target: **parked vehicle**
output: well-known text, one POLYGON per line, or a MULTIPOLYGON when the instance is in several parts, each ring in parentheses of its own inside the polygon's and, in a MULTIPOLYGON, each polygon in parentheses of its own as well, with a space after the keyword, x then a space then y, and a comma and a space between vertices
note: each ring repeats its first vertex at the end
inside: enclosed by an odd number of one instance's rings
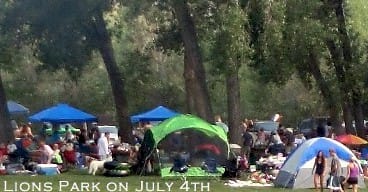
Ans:
POLYGON ((279 126, 279 122, 278 122, 267 120, 263 121, 258 121, 254 122, 253 129, 251 129, 251 133, 253 137, 254 141, 255 144, 257 139, 257 135, 258 131, 260 131, 261 127, 264 131, 266 136, 266 143, 268 142, 268 138, 269 138, 272 132, 276 132, 279 126))
POLYGON ((274 131, 276 132, 279 126, 279 123, 274 121, 270 121, 266 120, 268 121, 256 121, 254 124, 254 131, 257 132, 262 128, 263 128, 264 132, 268 135, 272 134, 270 133, 274 131))
POLYGON ((109 140, 110 144, 115 144, 119 143, 118 128, 115 126, 105 125, 101 125, 103 126, 97 126, 99 133, 103 134, 107 132, 110 133, 110 138, 109 140))
POLYGON ((323 126, 323 127, 327 126, 327 123, 330 122, 330 117, 326 116, 319 116, 317 117, 313 117, 305 119, 300 122, 298 126, 298 130, 299 132, 304 134, 304 135, 307 139, 315 137, 317 134, 317 127, 319 126, 323 126))

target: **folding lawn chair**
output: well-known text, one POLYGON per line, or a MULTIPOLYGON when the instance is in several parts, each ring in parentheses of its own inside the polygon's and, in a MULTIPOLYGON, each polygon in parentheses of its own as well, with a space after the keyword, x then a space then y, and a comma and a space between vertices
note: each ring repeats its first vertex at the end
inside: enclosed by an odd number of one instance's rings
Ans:
POLYGON ((204 163, 203 162, 202 168, 205 172, 207 175, 208 176, 213 177, 217 179, 218 175, 219 172, 220 174, 220 172, 217 168, 217 163, 216 159, 212 158, 207 158, 204 163))
POLYGON ((175 158, 173 164, 172 168, 170 169, 170 173, 174 172, 175 175, 179 175, 183 178, 182 179, 186 181, 186 175, 185 175, 187 172, 189 168, 186 161, 184 160, 186 159, 184 159, 179 156, 175 158))

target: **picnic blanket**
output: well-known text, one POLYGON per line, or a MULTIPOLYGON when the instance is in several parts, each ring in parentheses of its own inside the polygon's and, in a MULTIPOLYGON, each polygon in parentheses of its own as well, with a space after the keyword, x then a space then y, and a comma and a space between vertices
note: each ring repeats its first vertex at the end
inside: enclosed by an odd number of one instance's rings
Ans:
POLYGON ((263 184, 259 183, 255 183, 249 180, 249 181, 234 180, 230 180, 226 182, 225 185, 231 187, 271 187, 275 186, 271 183, 267 183, 263 184))

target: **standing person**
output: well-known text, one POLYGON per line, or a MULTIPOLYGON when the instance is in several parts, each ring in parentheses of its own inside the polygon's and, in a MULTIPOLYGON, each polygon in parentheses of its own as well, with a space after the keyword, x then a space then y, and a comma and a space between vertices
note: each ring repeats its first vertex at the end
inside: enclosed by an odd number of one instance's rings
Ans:
POLYGON ((327 137, 328 132, 326 128, 327 127, 321 124, 320 123, 317 127, 316 132, 317 130, 317 137, 327 137))
POLYGON ((266 143, 266 136, 264 130, 265 129, 261 127, 258 132, 257 134, 256 145, 265 145, 266 143))
POLYGON ((288 155, 295 147, 295 138, 294 134, 290 131, 291 130, 285 129, 284 135, 285 145, 285 151, 288 155))
POLYGON ((323 190, 323 184, 325 171, 326 165, 326 161, 323 153, 321 150, 317 153, 314 164, 312 171, 312 175, 314 173, 314 185, 316 190, 318 191, 319 187, 322 192, 323 190), (319 181, 319 186, 318 184, 319 181), (314 171, 315 170, 315 173, 314 171))
POLYGON ((218 126, 222 127, 227 134, 229 131, 229 129, 227 125, 223 122, 221 117, 220 115, 216 115, 215 118, 215 124, 218 126))
POLYGON ((357 192, 358 190, 358 183, 359 169, 359 165, 357 164, 357 160, 353 155, 350 159, 349 163, 347 167, 347 177, 346 175, 344 182, 343 180, 343 184, 347 183, 352 186, 352 190, 353 192, 357 192))
POLYGON ((328 184, 327 185, 330 190, 330 192, 338 191, 343 192, 340 181, 341 171, 341 165, 336 153, 334 149, 330 149, 329 152, 332 159, 331 161, 330 168, 330 176, 328 180, 328 184))
POLYGON ((79 152, 82 153, 89 153, 89 147, 87 143, 88 139, 89 139, 87 133, 87 131, 83 126, 80 130, 80 131, 77 136, 78 139, 77 139, 79 147, 79 152))
POLYGON ((246 127, 244 127, 242 138, 243 138, 242 155, 246 157, 248 161, 249 161, 251 150, 251 149, 253 146, 253 137, 250 133, 248 128, 246 127))
POLYGON ((109 138, 109 134, 107 131, 103 136, 102 134, 98 140, 97 146, 98 148, 98 153, 100 160, 104 160, 107 159, 110 154, 109 147, 109 142, 108 144, 109 138))

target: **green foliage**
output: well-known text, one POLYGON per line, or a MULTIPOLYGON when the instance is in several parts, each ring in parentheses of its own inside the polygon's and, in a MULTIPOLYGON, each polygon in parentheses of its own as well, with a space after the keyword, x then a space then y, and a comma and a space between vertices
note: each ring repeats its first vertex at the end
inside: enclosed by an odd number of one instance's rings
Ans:
POLYGON ((3 25, 8 26, 4 30, 9 34, 15 34, 14 41, 24 45, 31 44, 35 46, 36 53, 35 54, 43 64, 39 69, 48 69, 52 71, 59 69, 65 69, 74 81, 82 74, 82 70, 91 58, 93 50, 97 48, 96 36, 93 21, 93 19, 99 11, 105 11, 110 9, 110 5, 105 1, 100 0, 96 1, 88 0, 75 1, 65 0, 58 1, 32 0, 26 1, 14 1, 11 6, 5 14, 3 25))
POLYGON ((249 14, 248 12, 249 22, 250 46, 252 48, 253 52, 251 59, 252 61, 250 66, 260 74, 260 80, 266 83, 271 82, 280 85, 284 84, 291 76, 293 72, 293 68, 285 61, 286 57, 284 53, 285 45, 282 41, 283 35, 284 14, 286 7, 284 1, 271 1, 273 2, 263 1, 251 0, 249 4, 249 14))
MULTIPOLYGON (((8 97, 30 107, 33 112, 52 104, 63 101, 73 104, 96 114, 113 118, 114 111, 110 85, 106 70, 100 57, 96 53, 96 35, 93 31, 93 18, 97 10, 104 10, 109 31, 112 35, 116 58, 125 78, 129 104, 129 111, 138 112, 162 104, 183 112, 185 108, 185 95, 183 79, 183 47, 177 25, 170 6, 171 1, 138 1, 124 0, 119 4, 98 0, 82 0, 78 1, 66 0, 53 1, 39 0, 27 0, 25 1, 6 1, 6 4, 0 4, 0 19, 5 14, 5 20, 1 20, 1 30, 7 33, 0 36, 0 63, 8 97)), ((315 49, 324 76, 336 97, 340 97, 337 88, 337 82, 330 56, 324 42, 326 38, 337 39, 337 34, 334 16, 320 1, 308 1, 290 0, 276 1, 256 0, 226 1, 218 0, 206 1, 190 0, 189 4, 195 23, 207 71, 207 79, 214 111, 226 117, 226 103, 225 74, 234 72, 228 67, 235 64, 240 71, 239 75, 241 86, 242 116, 250 118, 268 119, 276 112, 282 113, 286 124, 293 126, 302 118, 314 115, 327 115, 322 100, 308 66, 308 52, 315 49)), ((368 86, 367 53, 367 9, 365 0, 348 0, 349 31, 352 36, 354 60, 349 78, 355 77, 357 87, 364 93, 364 102, 368 103, 368 97, 365 90, 368 86)))

